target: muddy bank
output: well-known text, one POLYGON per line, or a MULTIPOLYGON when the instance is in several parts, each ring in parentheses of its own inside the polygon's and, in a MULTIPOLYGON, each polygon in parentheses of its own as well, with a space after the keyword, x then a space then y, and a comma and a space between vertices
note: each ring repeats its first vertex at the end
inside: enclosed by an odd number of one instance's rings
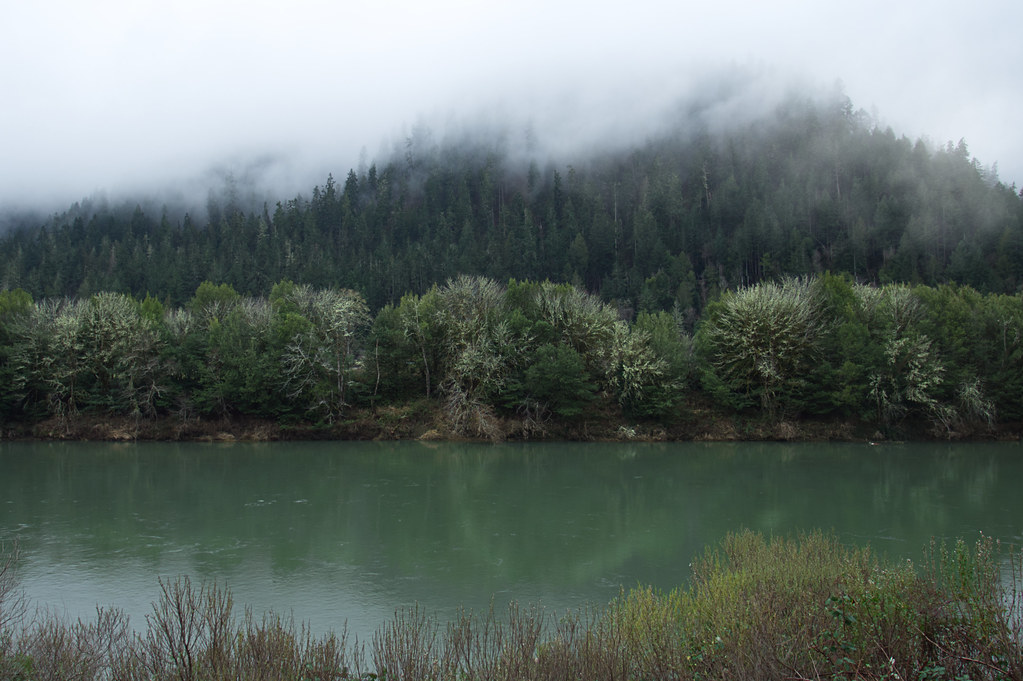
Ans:
POLYGON ((694 404, 670 422, 635 421, 614 410, 605 409, 575 420, 538 419, 519 416, 483 415, 477 422, 456 427, 444 416, 439 402, 422 400, 407 405, 352 409, 343 420, 332 423, 290 423, 242 416, 211 418, 165 416, 149 419, 83 413, 31 423, 5 424, 0 430, 0 440, 186 441, 386 440, 577 441, 846 441, 923 440, 1022 440, 1023 424, 1014 423, 963 432, 937 431, 927 423, 905 423, 884 432, 875 425, 852 418, 769 420, 756 414, 740 415, 720 412, 709 406, 694 404))

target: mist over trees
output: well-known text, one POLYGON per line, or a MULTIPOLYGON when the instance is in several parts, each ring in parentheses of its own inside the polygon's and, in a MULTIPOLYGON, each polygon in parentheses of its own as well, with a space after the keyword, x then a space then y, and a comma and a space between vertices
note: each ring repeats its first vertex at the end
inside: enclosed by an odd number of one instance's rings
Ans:
POLYGON ((936 434, 971 433, 1023 416, 1023 198, 969 155, 965 141, 936 148, 877 127, 842 95, 823 100, 790 98, 771 114, 724 131, 681 125, 629 150, 598 153, 561 165, 502 137, 437 142, 429 129, 418 127, 386 158, 295 197, 255 211, 236 181, 209 194, 204 216, 143 204, 85 200, 34 228, 15 229, 0 241, 0 422, 26 422, 87 412, 146 418, 247 415, 287 422, 338 423, 353 408, 436 400, 452 433, 501 438, 505 419, 515 418, 522 437, 544 432, 551 419, 570 422, 594 410, 637 420, 683 421, 695 398, 732 413, 757 412, 770 421, 819 416, 859 419, 889 433, 913 422, 936 434))
POLYGON ((81 202, 34 229, 18 229, 0 239, 0 288, 23 288, 35 297, 86 296, 103 291, 156 296, 167 304, 184 304, 203 280, 228 283, 243 295, 257 295, 282 278, 319 288, 338 287, 361 291, 372 311, 462 274, 574 283, 629 312, 681 309, 694 317, 722 291, 789 276, 841 270, 861 282, 938 284, 952 280, 985 292, 1016 292, 1023 284, 1023 204, 1015 188, 998 183, 996 172, 970 157, 965 141, 936 148, 877 127, 843 96, 823 100, 790 98, 769 115, 721 132, 700 127, 680 112, 680 125, 635 148, 574 159, 543 160, 504 137, 437 142, 429 130, 416 127, 390 158, 327 181, 310 192, 252 211, 243 189, 229 177, 221 190, 210 192, 203 216, 137 202, 81 202))

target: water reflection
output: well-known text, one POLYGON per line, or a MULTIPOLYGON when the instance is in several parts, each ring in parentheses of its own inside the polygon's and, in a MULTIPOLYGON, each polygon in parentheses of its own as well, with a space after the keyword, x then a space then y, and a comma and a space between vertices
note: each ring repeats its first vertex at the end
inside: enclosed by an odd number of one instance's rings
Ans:
POLYGON ((365 637, 400 605, 418 602, 446 617, 460 605, 481 609, 491 602, 538 601, 555 610, 608 601, 620 588, 642 583, 668 588, 686 579, 690 560, 729 531, 745 527, 776 535, 821 527, 852 543, 870 543, 879 553, 916 558, 931 537, 974 537, 980 532, 1018 543, 1023 506, 1020 500, 1021 447, 1007 445, 573 444, 299 443, 214 445, 204 444, 9 443, 0 446, 0 539, 20 538, 26 559, 21 573, 32 597, 75 615, 88 614, 96 603, 122 606, 138 621, 158 593, 157 577, 185 574, 230 585, 238 602, 290 613, 320 629, 339 627, 347 618, 355 632, 365 637))

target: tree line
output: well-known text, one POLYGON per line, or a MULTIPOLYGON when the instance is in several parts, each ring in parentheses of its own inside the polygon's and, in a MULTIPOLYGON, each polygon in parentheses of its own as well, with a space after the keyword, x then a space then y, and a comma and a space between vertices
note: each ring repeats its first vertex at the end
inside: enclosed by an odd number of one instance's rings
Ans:
POLYGON ((221 189, 210 192, 205 209, 186 213, 169 206, 91 199, 0 238, 0 289, 22 288, 37 298, 88 298, 99 292, 157 296, 165 305, 183 306, 203 280, 227 283, 244 296, 262 296, 276 281, 289 280, 319 289, 339 288, 359 291, 372 311, 460 275, 568 282, 636 314, 681 309, 693 321, 721 292, 787 277, 847 271, 855 280, 880 285, 898 282, 936 286, 953 280, 984 293, 1015 293, 1023 287, 1023 201, 1015 187, 998 182, 997 170, 970 157, 965 141, 938 147, 894 135, 839 95, 826 100, 789 99, 769 115, 722 133, 703 128, 682 117, 677 127, 635 148, 574 158, 548 159, 513 146, 506 137, 436 141, 429 130, 416 129, 388 159, 349 171, 340 183, 332 176, 310 193, 260 207, 246 206, 245 188, 229 178, 221 189))
POLYGON ((585 419, 587 414, 621 414, 626 420, 684 420, 694 401, 710 401, 725 413, 758 415, 774 420, 821 416, 859 419, 891 434, 910 424, 943 435, 971 433, 1023 417, 1023 297, 953 285, 859 284, 848 275, 824 275, 764 282, 726 292, 707 306, 692 333, 683 311, 644 311, 627 321, 616 307, 572 284, 459 276, 420 294, 408 293, 374 313, 360 292, 279 281, 265 297, 242 296, 230 284, 201 283, 184 306, 168 306, 154 298, 105 291, 85 298, 34 298, 22 289, 0 291, 0 418, 7 425, 78 414, 115 415, 137 418, 251 416, 289 423, 335 424, 355 408, 436 400, 451 433, 475 437, 500 437, 499 420, 511 416, 541 434, 548 422, 585 419))

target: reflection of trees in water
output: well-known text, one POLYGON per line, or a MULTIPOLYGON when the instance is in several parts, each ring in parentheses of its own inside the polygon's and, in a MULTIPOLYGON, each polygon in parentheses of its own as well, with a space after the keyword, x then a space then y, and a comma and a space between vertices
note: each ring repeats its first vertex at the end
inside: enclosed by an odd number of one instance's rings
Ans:
POLYGON ((672 583, 685 579, 689 560, 727 532, 745 527, 775 535, 817 528, 836 531, 844 541, 869 542, 883 552, 917 557, 929 537, 986 532, 995 536, 1019 537, 1020 502, 1012 481, 1021 479, 1017 447, 993 445, 831 445, 767 443, 607 444, 335 443, 232 445, 159 444, 112 447, 100 444, 6 446, 0 453, 6 475, 0 485, 7 507, 1 527, 9 533, 22 509, 37 514, 48 532, 62 533, 68 546, 85 541, 96 561, 115 554, 158 564, 172 552, 187 551, 200 572, 215 574, 253 561, 268 562, 276 574, 285 575, 317 565, 348 565, 392 580, 413 576, 453 583, 484 578, 496 584, 542 579, 555 586, 640 573, 672 583))

